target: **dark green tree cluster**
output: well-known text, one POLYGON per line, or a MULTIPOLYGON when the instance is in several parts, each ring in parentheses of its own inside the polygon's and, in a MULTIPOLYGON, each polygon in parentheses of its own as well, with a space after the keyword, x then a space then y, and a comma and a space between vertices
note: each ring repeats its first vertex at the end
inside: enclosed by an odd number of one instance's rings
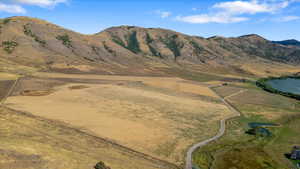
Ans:
POLYGON ((18 43, 14 41, 3 41, 2 44, 2 46, 4 50, 5 51, 10 54, 13 52, 18 45, 18 43))
POLYGON ((3 24, 7 24, 12 20, 9 18, 7 18, 3 20, 3 24))
POLYGON ((110 167, 106 166, 104 162, 101 161, 99 162, 95 165, 94 169, 112 169, 110 167))
POLYGON ((166 46, 168 48, 172 51, 175 57, 177 57, 181 55, 181 51, 180 50, 183 46, 183 44, 177 43, 176 39, 179 37, 177 35, 173 35, 169 37, 167 37, 164 39, 162 39, 162 41, 166 46))
POLYGON ((135 30, 128 38, 128 44, 127 49, 128 49, 134 53, 138 53, 141 52, 138 40, 137 39, 137 33, 135 30))
POLYGON ((151 45, 152 41, 153 43, 154 41, 148 33, 146 35, 146 42, 149 48, 151 53, 152 53, 153 56, 162 57, 160 52, 159 52, 151 45))
POLYGON ((41 39, 30 30, 32 29, 30 29, 28 24, 26 25, 24 25, 23 29, 24 27, 24 34, 33 38, 34 38, 35 41, 39 43, 43 46, 47 45, 46 44, 46 41, 45 41, 41 39))
POLYGON ((268 137, 272 136, 272 134, 267 128, 261 127, 255 127, 250 129, 245 133, 252 135, 254 135, 258 137, 268 137))
POLYGON ((62 44, 69 48, 73 47, 72 46, 72 44, 71 39, 68 34, 63 34, 65 35, 59 35, 55 38, 58 40, 62 41, 62 44))
POLYGON ((115 36, 114 36, 112 40, 117 44, 129 50, 134 53, 138 53, 141 52, 138 40, 137 39, 137 33, 138 32, 134 31, 128 36, 126 36, 127 44, 127 45, 119 38, 115 36))
POLYGON ((190 43, 193 47, 194 49, 194 53, 198 54, 197 55, 201 54, 204 50, 204 48, 194 41, 192 40, 191 39, 190 43))

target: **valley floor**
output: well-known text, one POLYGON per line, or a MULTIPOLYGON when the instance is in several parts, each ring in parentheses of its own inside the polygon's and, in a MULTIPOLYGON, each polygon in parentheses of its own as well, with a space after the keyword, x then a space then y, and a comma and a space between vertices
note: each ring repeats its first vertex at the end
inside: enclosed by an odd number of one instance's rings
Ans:
POLYGON ((203 169, 213 168, 217 169, 234 167, 238 169, 259 168, 276 168, 280 169, 292 164, 283 156, 295 145, 300 144, 298 124, 300 105, 298 101, 281 96, 270 94, 263 91, 250 82, 231 81, 224 85, 224 81, 206 77, 199 82, 173 77, 112 76, 100 75, 76 75, 53 73, 35 73, 32 77, 21 77, 10 94, 6 92, 13 86, 15 77, 6 75, 0 83, 0 97, 5 101, 0 110, 0 158, 0 168, 29 169, 51 168, 55 169, 66 168, 71 169, 92 168, 99 161, 103 161, 113 169, 129 168, 133 169, 172 168, 184 168, 186 152, 190 146, 213 136, 218 132, 220 121, 235 114, 220 100, 219 95, 242 113, 241 117, 228 121, 225 135, 220 139, 196 151, 193 155, 194 166, 203 169), (271 129, 274 136, 268 139, 263 139, 245 134, 248 129, 248 122, 265 122, 280 123, 281 127, 271 129), (256 158, 249 163, 249 155, 256 158), (210 86, 216 86, 212 91, 210 86))
POLYGON ((5 106, 17 111, 27 112, 35 116, 62 122, 67 124, 79 130, 105 139, 151 156, 180 166, 184 165, 184 157, 189 146, 197 142, 212 136, 218 131, 219 121, 227 116, 231 116, 231 112, 228 109, 208 87, 208 84, 194 82, 178 78, 154 77, 114 76, 86 75, 73 75, 40 73, 33 77, 26 77, 20 79, 11 97, 7 98, 5 106))

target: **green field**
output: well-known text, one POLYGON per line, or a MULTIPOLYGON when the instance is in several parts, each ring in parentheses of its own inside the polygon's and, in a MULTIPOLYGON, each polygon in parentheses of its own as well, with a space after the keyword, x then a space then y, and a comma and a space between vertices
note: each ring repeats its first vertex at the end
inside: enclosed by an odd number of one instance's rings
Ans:
MULTIPOLYGON (((293 146, 300 144, 300 113, 300 105, 299 101, 278 95, 268 93, 258 88, 241 85, 237 85, 242 89, 247 89, 247 92, 241 93, 240 95, 234 96, 228 99, 230 103, 242 112, 242 116, 227 122, 227 134, 219 140, 200 149, 194 153, 194 161, 197 166, 202 169, 207 169, 211 168, 216 169, 232 168, 237 169, 286 169, 294 167, 293 163, 285 157, 285 154, 290 153, 293 146), (269 128, 273 136, 265 138, 246 134, 245 132, 249 129, 248 124, 251 122, 263 122, 280 124, 280 127, 269 128)), ((221 89, 218 90, 220 95, 226 96, 228 91, 221 89)))

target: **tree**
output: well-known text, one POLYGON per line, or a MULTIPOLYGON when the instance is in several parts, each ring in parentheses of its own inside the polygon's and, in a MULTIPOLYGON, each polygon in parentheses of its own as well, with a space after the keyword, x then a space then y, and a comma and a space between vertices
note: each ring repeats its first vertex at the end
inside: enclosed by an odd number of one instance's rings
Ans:
POLYGON ((99 162, 95 165, 94 169, 112 169, 110 167, 106 166, 104 162, 101 161, 99 162))

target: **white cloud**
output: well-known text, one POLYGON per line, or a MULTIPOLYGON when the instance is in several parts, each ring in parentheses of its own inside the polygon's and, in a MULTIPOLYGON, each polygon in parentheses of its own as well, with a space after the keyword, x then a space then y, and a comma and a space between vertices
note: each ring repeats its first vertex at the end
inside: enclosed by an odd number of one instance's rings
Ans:
POLYGON ((162 18, 167 18, 171 16, 172 14, 173 13, 166 11, 162 11, 158 10, 154 12, 162 18))
POLYGON ((282 22, 287 22, 291 21, 300 20, 300 17, 298 16, 283 16, 285 17, 281 17, 277 19, 277 21, 282 22))
MULTIPOLYGON (((212 8, 214 11, 210 13, 194 15, 186 16, 180 16, 176 18, 179 21, 190 23, 198 24, 209 23, 233 23, 245 21, 250 20, 250 16, 248 15, 253 15, 261 13, 266 13, 273 14, 281 10, 287 8, 291 4, 296 2, 300 2, 300 0, 236 0, 234 1, 219 2, 213 5, 212 8)), ((295 20, 295 18, 285 18, 285 20, 295 20)))
POLYGON ((242 1, 238 0, 236 1, 231 1, 218 3, 213 6, 213 8, 221 9, 222 10, 228 13, 235 14, 247 14, 266 13, 273 13, 281 9, 283 9, 287 7, 293 2, 299 1, 297 0, 260 0, 242 1))
POLYGON ((0 12, 3 11, 1 12, 14 13, 22 14, 26 13, 26 10, 22 7, 18 5, 12 5, 0 3, 0 12))
POLYGON ((34 5, 42 7, 52 7, 60 3, 65 3, 68 1, 66 0, 14 0, 14 2, 22 4, 30 5, 34 5))
POLYGON ((27 12, 23 6, 24 5, 29 5, 42 7, 46 8, 50 7, 51 8, 55 7, 58 4, 62 3, 66 3, 70 0, 0 0, 1 1, 0 4, 0 12, 12 13, 19 14, 23 14, 27 12))
POLYGON ((209 14, 203 14, 199 15, 196 15, 181 17, 180 16, 176 18, 176 20, 184 22, 196 24, 213 23, 233 23, 245 21, 249 19, 250 18, 244 17, 240 17, 223 14, 207 15, 209 14))
POLYGON ((259 4, 255 1, 229 1, 231 2, 226 2, 218 3, 213 6, 213 8, 216 8, 221 9, 229 13, 234 14, 244 14, 246 13, 253 14, 261 12, 268 12, 270 11, 269 7, 265 4, 259 4))

